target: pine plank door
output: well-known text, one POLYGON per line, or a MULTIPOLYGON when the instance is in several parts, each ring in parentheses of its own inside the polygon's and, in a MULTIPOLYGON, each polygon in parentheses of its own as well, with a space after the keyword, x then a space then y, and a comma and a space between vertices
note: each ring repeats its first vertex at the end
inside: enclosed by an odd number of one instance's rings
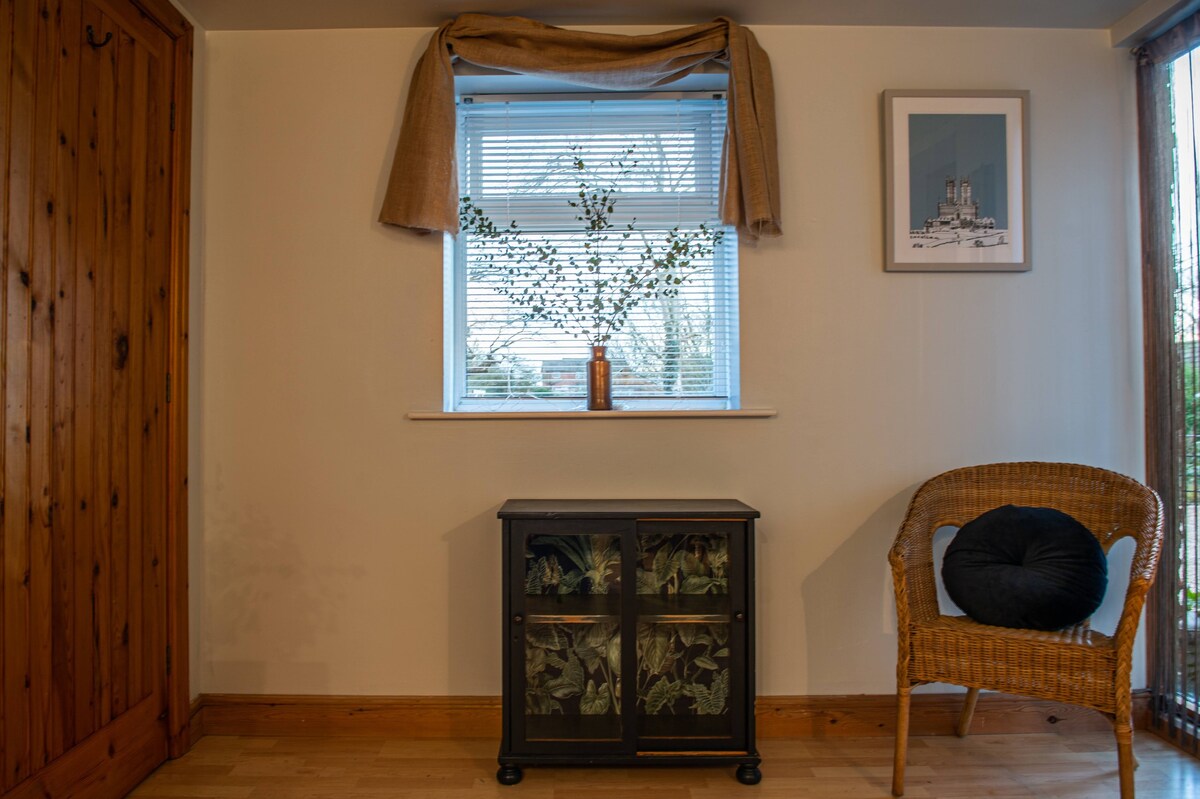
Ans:
POLYGON ((0 0, 0 156, 6 165, 0 204, 0 345, 0 428, 4 437, 0 460, 0 784, 2 797, 121 797, 168 755, 169 529, 170 390, 172 283, 173 115, 176 52, 174 39, 137 0, 0 0))

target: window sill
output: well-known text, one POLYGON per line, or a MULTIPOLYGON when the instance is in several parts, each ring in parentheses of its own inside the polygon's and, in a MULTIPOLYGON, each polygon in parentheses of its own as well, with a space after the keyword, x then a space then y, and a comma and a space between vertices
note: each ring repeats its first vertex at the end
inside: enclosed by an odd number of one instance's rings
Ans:
POLYGON ((499 421, 524 420, 668 419, 743 418, 771 418, 777 415, 776 409, 740 409, 736 410, 625 410, 603 411, 539 411, 517 412, 451 412, 415 411, 407 413, 407 419, 418 421, 499 421))

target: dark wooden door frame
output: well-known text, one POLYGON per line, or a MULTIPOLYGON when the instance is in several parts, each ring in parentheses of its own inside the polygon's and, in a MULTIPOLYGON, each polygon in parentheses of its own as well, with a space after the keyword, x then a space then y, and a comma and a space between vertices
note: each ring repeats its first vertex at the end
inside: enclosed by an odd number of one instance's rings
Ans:
POLYGON ((175 759, 190 749, 190 722, 188 572, 188 450, 187 431, 188 409, 188 284, 193 47, 193 27, 170 0, 131 0, 145 15, 168 34, 173 44, 172 161, 170 215, 169 358, 167 471, 168 475, 167 501, 168 519, 167 542, 167 720, 169 756, 175 759))

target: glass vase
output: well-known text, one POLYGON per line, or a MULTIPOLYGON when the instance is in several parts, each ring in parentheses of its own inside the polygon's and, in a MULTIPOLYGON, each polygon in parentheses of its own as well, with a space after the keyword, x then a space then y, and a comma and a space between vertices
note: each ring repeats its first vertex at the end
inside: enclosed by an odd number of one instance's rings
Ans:
POLYGON ((592 357, 587 366, 588 388, 588 410, 597 410, 606 411, 612 409, 612 384, 611 365, 606 356, 606 346, 596 345, 592 347, 592 357))

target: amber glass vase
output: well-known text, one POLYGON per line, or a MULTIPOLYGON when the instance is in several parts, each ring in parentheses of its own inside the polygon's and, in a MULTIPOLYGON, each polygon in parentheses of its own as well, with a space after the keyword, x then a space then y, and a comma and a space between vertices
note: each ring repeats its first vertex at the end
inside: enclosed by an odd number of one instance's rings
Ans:
POLYGON ((606 356, 606 346, 597 345, 592 347, 592 357, 587 365, 588 387, 588 410, 600 410, 604 411, 612 409, 612 382, 611 365, 606 356))

